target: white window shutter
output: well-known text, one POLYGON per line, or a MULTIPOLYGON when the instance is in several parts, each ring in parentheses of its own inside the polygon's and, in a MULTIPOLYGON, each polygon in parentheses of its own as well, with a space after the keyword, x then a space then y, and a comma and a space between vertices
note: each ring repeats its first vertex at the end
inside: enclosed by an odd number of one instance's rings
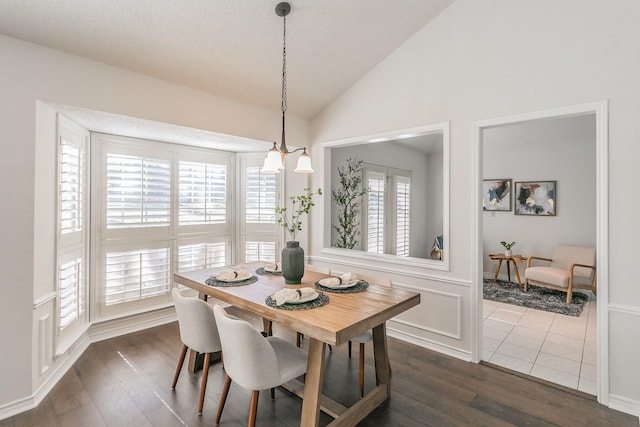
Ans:
POLYGON ((410 225, 411 203, 410 197, 411 191, 411 186, 410 177, 394 176, 395 186, 395 211, 396 219, 395 223, 396 241, 396 255, 401 256, 409 256, 410 250, 410 225))
POLYGON ((171 182, 171 164, 168 160, 148 158, 107 152, 106 165, 106 225, 108 229, 120 228, 166 226, 170 224, 171 182))
POLYGON ((371 171, 367 171, 367 185, 369 189, 367 196, 366 226, 367 234, 367 251, 371 253, 384 253, 385 197, 385 174, 371 171))
POLYGON ((219 164, 179 161, 179 225, 224 224, 227 220, 227 172, 225 164, 219 164))

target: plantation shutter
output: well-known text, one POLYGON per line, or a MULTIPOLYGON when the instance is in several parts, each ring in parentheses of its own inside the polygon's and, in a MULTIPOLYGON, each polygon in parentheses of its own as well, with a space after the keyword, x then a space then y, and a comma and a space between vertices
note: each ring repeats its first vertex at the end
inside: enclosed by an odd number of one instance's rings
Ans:
POLYGON ((241 248, 238 257, 241 262, 262 261, 274 262, 279 260, 280 243, 280 229, 277 223, 275 211, 280 192, 279 187, 281 183, 279 174, 268 174, 261 172, 264 155, 244 154, 240 156, 240 187, 239 192, 242 196, 239 210, 240 214, 241 248))
POLYGON ((369 190, 367 197, 366 221, 367 225, 367 251, 371 253, 384 253, 384 231, 385 217, 384 213, 385 207, 385 174, 372 171, 366 171, 367 183, 369 190))
POLYGON ((106 159, 106 225, 108 229, 140 227, 166 226, 170 225, 171 167, 170 161, 167 160, 113 153, 108 153, 106 159))
POLYGON ((179 225, 224 224, 227 220, 227 172, 225 164, 217 164, 179 161, 179 225))
POLYGON ((178 249, 178 271, 183 272, 223 266, 227 264, 227 243, 223 241, 212 243, 206 243, 184 244, 180 245, 178 249))
POLYGON ((171 284, 170 273, 170 249, 165 247, 154 249, 145 249, 129 251, 115 251, 106 253, 105 280, 105 301, 106 306, 142 300, 148 298, 165 294, 169 292, 171 284))
POLYGON ((86 290, 88 273, 87 265, 88 249, 88 136, 88 132, 62 117, 58 117, 57 178, 57 249, 56 272, 56 306, 55 319, 57 330, 57 353, 65 352, 68 347, 88 326, 86 290))
POLYGON ((394 177, 395 185, 395 201, 396 207, 395 211, 396 217, 396 225, 395 229, 396 233, 396 255, 401 256, 409 256, 410 248, 410 195, 411 191, 410 184, 410 180, 408 177, 396 176, 394 177))

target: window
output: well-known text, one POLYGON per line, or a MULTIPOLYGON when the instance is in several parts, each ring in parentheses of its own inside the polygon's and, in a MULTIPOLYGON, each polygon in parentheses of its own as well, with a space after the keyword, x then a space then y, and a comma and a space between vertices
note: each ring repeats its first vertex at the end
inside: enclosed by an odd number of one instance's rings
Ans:
POLYGON ((57 352, 64 352, 75 339, 88 325, 86 290, 87 280, 88 237, 87 229, 88 225, 88 132, 59 116, 57 158, 58 169, 57 192, 57 225, 56 304, 57 352))
POLYGON ((366 197, 366 206, 363 213, 364 217, 363 223, 366 233, 365 248, 368 253, 388 253, 403 256, 410 256, 411 214, 411 180, 406 171, 372 164, 365 166, 365 183, 369 190, 366 197))
POLYGON ((366 180, 369 190, 367 197, 366 222, 366 232, 367 238, 366 242, 367 246, 367 251, 373 253, 384 253, 384 246, 385 200, 385 176, 381 173, 370 171, 366 171, 366 180))
POLYGON ((231 220, 230 184, 229 173, 235 154, 186 147, 154 141, 136 139, 96 133, 92 135, 94 185, 92 189, 96 221, 93 225, 96 239, 92 277, 94 289, 92 302, 96 321, 161 307, 171 303, 170 295, 173 273, 230 264, 234 258, 230 248, 234 225, 231 220))
POLYGON ((106 222, 107 228, 162 226, 170 225, 170 200, 171 170, 169 161, 139 156, 133 156, 114 153, 107 153, 106 160, 106 222))
POLYGON ((240 230, 241 234, 241 252, 237 255, 242 262, 260 261, 279 261, 280 241, 281 231, 277 223, 275 212, 275 208, 280 196, 280 174, 266 174, 261 171, 264 155, 242 154, 240 158, 240 185, 239 194, 243 195, 240 208, 241 218, 240 230))
POLYGON ((395 207, 394 211, 396 216, 395 225, 395 254, 399 256, 409 256, 410 248, 410 216, 411 210, 410 197, 411 191, 409 178, 401 176, 394 176, 395 186, 395 207))
POLYGON ((226 222, 227 204, 227 174, 226 165, 181 161, 179 165, 179 225, 198 224, 222 224, 226 222))

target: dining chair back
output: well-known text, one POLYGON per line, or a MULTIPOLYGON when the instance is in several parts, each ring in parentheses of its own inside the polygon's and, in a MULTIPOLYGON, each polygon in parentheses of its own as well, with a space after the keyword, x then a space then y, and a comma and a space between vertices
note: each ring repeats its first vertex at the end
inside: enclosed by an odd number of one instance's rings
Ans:
MULTIPOLYGON (((364 395, 364 375, 365 343, 369 342, 373 340, 373 334, 372 329, 366 332, 352 338, 348 343, 348 352, 349 358, 351 358, 352 352, 352 342, 355 342, 359 344, 359 391, 361 399, 364 395)), ((378 286, 392 287, 392 283, 389 279, 357 273, 356 274, 359 280, 363 280, 371 285, 378 286)), ((391 372, 391 367, 389 364, 389 368, 391 372)))
POLYGON ((212 307, 201 299, 183 296, 178 289, 174 287, 172 294, 179 325, 180 337, 183 344, 177 367, 174 376, 171 388, 175 389, 188 348, 204 355, 203 369, 198 407, 198 414, 202 413, 211 353, 220 352, 222 348, 215 317, 212 307))
POLYGON ((226 400, 231 382, 234 381, 244 388, 252 390, 251 402, 249 412, 249 426, 255 425, 259 391, 275 387, 306 373, 307 361, 307 355, 303 351, 291 344, 279 338, 271 336, 265 337, 247 321, 231 316, 219 305, 214 305, 214 312, 219 328, 223 354, 225 355, 225 365, 226 377, 215 421, 219 422, 226 400))

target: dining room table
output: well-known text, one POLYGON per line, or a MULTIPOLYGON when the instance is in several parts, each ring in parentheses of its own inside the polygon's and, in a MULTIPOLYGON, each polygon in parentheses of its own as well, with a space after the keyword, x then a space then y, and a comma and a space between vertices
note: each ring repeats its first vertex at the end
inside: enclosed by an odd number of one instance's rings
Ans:
POLYGON ((307 369, 303 383, 295 379, 282 386, 302 398, 301 426, 318 426, 321 410, 334 418, 330 426, 354 426, 390 397, 390 375, 386 326, 386 321, 420 303, 420 294, 416 292, 367 284, 360 281, 353 291, 343 290, 339 292, 321 285, 321 281, 335 276, 306 270, 300 285, 286 285, 281 273, 265 271, 266 262, 254 262, 180 273, 174 275, 175 282, 198 291, 200 298, 212 297, 263 318, 265 330, 272 322, 283 325, 302 334, 309 339, 307 369), (326 350, 327 345, 337 346, 368 330, 372 330, 376 381, 376 386, 350 407, 346 407, 322 393, 326 350), (272 296, 284 288, 298 289, 308 287, 315 289, 320 298, 304 304, 275 306, 272 296), (226 286, 214 280, 219 274, 241 270, 249 271, 251 279, 226 286))

